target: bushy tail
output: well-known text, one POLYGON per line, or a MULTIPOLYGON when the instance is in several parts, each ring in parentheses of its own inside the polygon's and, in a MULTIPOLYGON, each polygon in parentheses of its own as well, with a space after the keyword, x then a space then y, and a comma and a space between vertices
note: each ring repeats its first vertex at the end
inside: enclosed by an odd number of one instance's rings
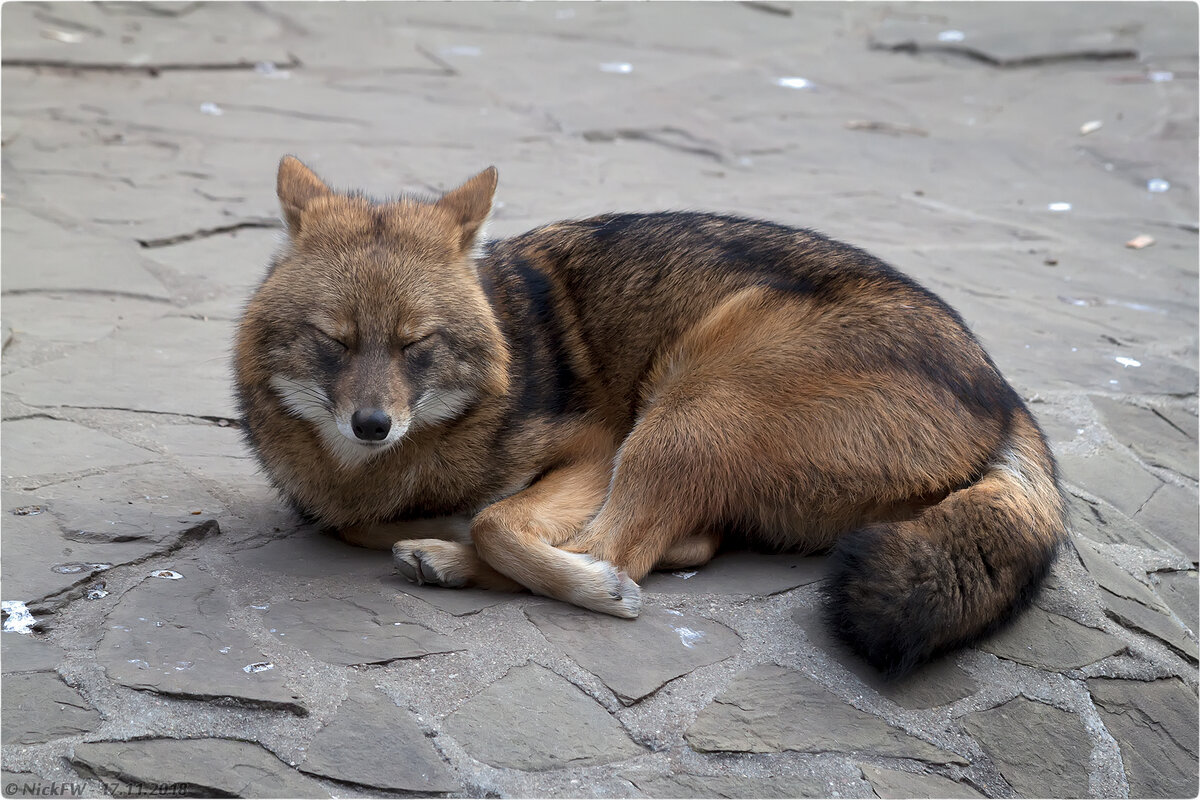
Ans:
POLYGON ((828 622, 840 637, 881 671, 896 676, 939 653, 966 644, 998 628, 1033 599, 1066 535, 1065 506, 1049 451, 1033 419, 1023 409, 1018 411, 1007 445, 980 480, 924 510, 915 519, 869 526, 840 538, 831 555, 832 569, 826 592, 828 622))

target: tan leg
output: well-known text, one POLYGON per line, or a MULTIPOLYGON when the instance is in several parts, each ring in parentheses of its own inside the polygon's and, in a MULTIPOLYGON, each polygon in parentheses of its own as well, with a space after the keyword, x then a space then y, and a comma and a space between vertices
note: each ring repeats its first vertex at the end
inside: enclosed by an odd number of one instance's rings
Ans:
POLYGON ((703 566, 711 560, 718 550, 721 539, 720 533, 710 533, 689 537, 675 542, 653 567, 657 570, 672 570, 703 566))
POLYGON ((554 546, 568 541, 586 524, 603 502, 608 484, 611 454, 603 453, 594 458, 573 463, 551 472, 524 491, 484 509, 472 523, 472 534, 481 557, 498 570, 536 593, 625 618, 637 617, 641 604, 640 588, 624 573, 586 553, 573 552, 554 546))
POLYGON ((523 587, 515 581, 498 572, 480 558, 474 545, 435 539, 398 540, 392 548, 393 558, 398 571, 409 580, 420 585, 430 584, 451 588, 473 587, 503 591, 520 591, 523 587))

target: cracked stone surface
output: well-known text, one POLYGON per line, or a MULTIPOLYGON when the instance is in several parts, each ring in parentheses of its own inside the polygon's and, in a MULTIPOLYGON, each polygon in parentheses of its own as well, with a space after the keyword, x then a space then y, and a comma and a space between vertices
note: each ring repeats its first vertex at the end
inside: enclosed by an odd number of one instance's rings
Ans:
POLYGON ((1023 612, 1008 626, 979 644, 980 649, 1006 659, 1042 669, 1059 670, 1079 668, 1126 650, 1126 643, 1120 638, 1109 633, 1082 625, 1070 619, 1035 606, 1023 612))
POLYGON ((82 743, 75 746, 71 762, 82 770, 136 793, 139 786, 166 786, 181 784, 194 796, 254 797, 275 798, 302 797, 329 797, 329 792, 317 782, 302 775, 275 756, 256 744, 228 739, 213 738, 196 740, 154 739, 121 742, 103 741, 82 743))
POLYGON ((300 770, 336 780, 397 791, 419 792, 425 794, 459 790, 458 782, 410 713, 397 707, 387 698, 377 692, 360 687, 344 700, 333 719, 318 731, 308 748, 307 758, 300 764, 300 770))
POLYGON ((773 777, 756 779, 739 776, 716 776, 682 774, 645 781, 632 781, 645 796, 653 798, 799 798, 824 796, 823 782, 812 780, 789 780, 773 777))
POLYGON ((862 769, 865 778, 869 781, 876 796, 883 798, 979 798, 984 796, 970 787, 937 775, 906 772, 863 764, 862 769))
POLYGON ((1002 775, 1020 796, 1032 796, 1041 793, 1056 797, 1089 797, 1093 794, 1089 789, 1089 762, 1092 746, 1089 736, 1076 716, 1043 703, 1019 697, 995 708, 970 714, 963 719, 963 724, 979 741, 984 751, 997 765, 1002 775), (1047 757, 1048 752, 1054 754, 1053 760, 1047 757))
POLYGON ((1198 756, 1195 693, 1178 680, 1170 679, 1142 682, 1095 678, 1086 682, 1097 707, 1101 718, 1121 747, 1131 796, 1189 796, 1196 788, 1195 766, 1198 756))
POLYGON ((698 751, 765 752, 795 751, 804 752, 860 752, 889 757, 917 759, 931 763, 967 763, 961 755, 934 746, 849 705, 800 672, 767 663, 742 672, 697 717, 686 733, 687 742, 698 751))
POLYGON ((567 653, 580 666, 596 675, 624 704, 629 705, 656 691, 667 682, 699 667, 732 657, 740 650, 740 638, 726 626, 701 617, 667 608, 644 607, 636 620, 630 621, 597 615, 561 604, 546 604, 528 607, 525 613, 547 639, 567 653))
POLYGON ((1036 4, 1020 15, 999 4, 794 4, 555 4, 9 3, 0 8, 3 64, 0 358, 0 592, 33 613, 32 633, 0 633, 5 688, 0 759, 22 796, 141 794, 151 782, 187 781, 197 795, 367 796, 400 793, 509 797, 774 796, 1143 796, 1193 792, 1197 781, 1197 491, 1197 7, 1186 4, 1036 4), (831 640, 819 620, 823 557, 726 552, 702 569, 654 573, 644 581, 645 614, 635 623, 590 615, 531 595, 414 586, 395 573, 389 553, 351 547, 294 517, 242 444, 228 375, 233 326, 281 236, 273 173, 283 153, 294 153, 335 184, 380 196, 439 193, 491 163, 502 176, 489 232, 504 237, 553 220, 611 211, 692 208, 762 217, 821 231, 874 252, 945 298, 971 326, 1047 431, 1070 498, 1073 539, 1034 605, 1003 632, 890 682, 831 640), (1155 240, 1140 250, 1124 245, 1139 234, 1155 240))
POLYGON ((97 728, 101 720, 100 714, 73 688, 69 686, 56 674, 48 672, 4 674, 2 690, 6 699, 1 713, 3 745, 18 744, 29 745, 87 733, 97 728))
POLYGON ((268 628, 270 634, 291 647, 297 647, 326 662, 345 665, 379 664, 401 658, 415 658, 435 653, 447 653, 464 649, 464 644, 420 626, 399 620, 402 614, 394 607, 366 606, 363 600, 319 597, 284 603, 275 603, 263 612, 263 627, 268 628))
POLYGON ((513 669, 478 695, 469 699, 447 719, 447 729, 474 758, 494 766, 525 770, 543 770, 570 765, 592 765, 627 759, 641 752, 618 722, 593 700, 572 684, 536 663, 513 669))
POLYGON ((123 596, 104 620, 106 629, 96 651, 96 659, 112 681, 134 689, 181 697, 216 698, 291 710, 301 714, 306 713, 296 694, 287 686, 290 676, 284 667, 277 667, 251 637, 226 622, 231 609, 224 590, 197 561, 174 562, 165 577, 149 576, 123 596))

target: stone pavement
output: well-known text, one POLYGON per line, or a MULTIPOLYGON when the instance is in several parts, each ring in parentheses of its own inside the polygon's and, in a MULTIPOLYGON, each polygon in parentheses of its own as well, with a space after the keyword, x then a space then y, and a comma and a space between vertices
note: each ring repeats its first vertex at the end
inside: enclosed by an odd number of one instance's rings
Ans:
POLYGON ((3 8, 3 600, 3 782, 6 794, 176 792, 224 796, 978 797, 1193 796, 1197 793, 1197 7, 1193 4, 750 4, 5 4, 3 8), (507 235, 552 219, 615 210, 689 208, 736 212, 819 229, 881 254, 956 305, 1044 423, 1071 495, 1075 540, 1035 607, 1004 633, 891 685, 839 649, 816 623, 821 559, 727 554, 703 570, 650 577, 643 617, 631 623, 589 614, 535 597, 412 587, 393 573, 388 554, 357 550, 303 527, 281 507, 241 445, 228 383, 232 325, 278 238, 273 171, 282 153, 295 153, 336 184, 384 194, 445 189, 493 162, 502 174, 493 232, 507 235))

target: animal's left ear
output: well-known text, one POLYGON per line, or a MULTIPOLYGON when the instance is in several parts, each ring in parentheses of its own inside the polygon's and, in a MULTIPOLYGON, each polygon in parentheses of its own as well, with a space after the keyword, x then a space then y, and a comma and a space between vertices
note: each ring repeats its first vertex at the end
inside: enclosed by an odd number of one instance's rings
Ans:
POLYGON ((470 250, 474 244, 491 212, 494 195, 498 180, 498 172, 494 166, 484 170, 457 188, 450 191, 437 201, 436 205, 450 212, 460 228, 460 247, 463 252, 470 250))

